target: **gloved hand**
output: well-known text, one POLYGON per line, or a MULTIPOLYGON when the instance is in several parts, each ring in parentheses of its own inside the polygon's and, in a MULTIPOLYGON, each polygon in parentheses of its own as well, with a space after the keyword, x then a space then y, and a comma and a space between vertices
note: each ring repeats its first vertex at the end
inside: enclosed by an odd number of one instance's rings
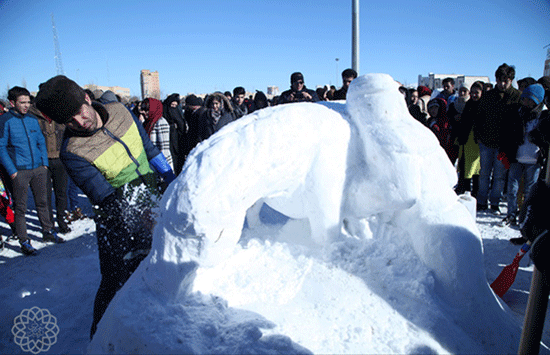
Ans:
POLYGON ((510 163, 508 158, 504 152, 500 152, 497 156, 497 158, 504 166, 507 171, 509 169, 511 164, 510 163))
POLYGON ((170 184, 176 177, 172 169, 168 163, 162 152, 149 161, 150 165, 154 168, 167 184, 170 184))

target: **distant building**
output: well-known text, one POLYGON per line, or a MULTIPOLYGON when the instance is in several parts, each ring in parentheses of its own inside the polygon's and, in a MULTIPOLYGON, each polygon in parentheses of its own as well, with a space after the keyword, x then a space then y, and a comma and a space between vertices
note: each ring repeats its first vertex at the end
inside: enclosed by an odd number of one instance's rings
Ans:
POLYGON ((160 100, 160 89, 159 76, 158 71, 152 72, 148 70, 141 70, 141 91, 142 99, 149 98, 147 97, 158 99, 160 100))
POLYGON ((476 81, 482 81, 486 83, 490 82, 489 76, 469 76, 458 74, 438 74, 430 73, 426 78, 421 75, 418 76, 418 86, 428 86, 431 90, 444 88, 442 82, 445 78, 450 77, 455 80, 455 88, 457 89, 464 85, 469 88, 476 81))
POLYGON ((121 97, 121 99, 124 99, 129 100, 131 95, 130 93, 130 89, 117 86, 103 86, 97 85, 90 84, 82 86, 85 89, 89 89, 92 91, 98 90, 102 90, 104 92, 109 90, 113 92, 117 95, 121 97))
POLYGON ((267 89, 267 95, 271 95, 275 96, 280 94, 278 86, 268 86, 267 89))

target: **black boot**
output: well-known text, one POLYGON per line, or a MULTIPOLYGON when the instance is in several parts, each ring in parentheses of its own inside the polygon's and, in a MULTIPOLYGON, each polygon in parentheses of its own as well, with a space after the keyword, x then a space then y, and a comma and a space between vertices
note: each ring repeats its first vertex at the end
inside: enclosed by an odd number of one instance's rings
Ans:
POLYGON ((519 237, 515 238, 511 238, 510 241, 512 244, 517 245, 522 245, 527 242, 527 239, 526 239, 522 237, 519 237))

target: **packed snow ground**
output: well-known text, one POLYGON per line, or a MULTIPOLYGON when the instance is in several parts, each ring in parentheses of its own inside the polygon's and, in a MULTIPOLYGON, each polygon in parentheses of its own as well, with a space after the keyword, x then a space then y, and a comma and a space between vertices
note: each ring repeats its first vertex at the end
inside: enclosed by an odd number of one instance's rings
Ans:
MULTIPOLYGON (((453 327, 442 326, 437 333, 430 334, 410 320, 404 320, 403 311, 411 307, 413 298, 417 297, 413 283, 417 280, 411 280, 411 288, 401 290, 411 296, 411 302, 401 299, 401 304, 382 299, 372 292, 360 296, 348 290, 358 291, 362 285, 349 285, 350 274, 303 255, 293 258, 284 242, 276 243, 265 241, 265 236, 256 235, 257 239, 251 240, 248 249, 242 249, 228 265, 238 268, 254 261, 256 267, 244 269, 239 279, 229 279, 217 287, 224 289, 226 301, 219 299, 219 308, 245 314, 239 305, 246 303, 252 292, 269 298, 270 291, 278 287, 284 289, 288 298, 279 300, 282 309, 264 317, 265 334, 285 333, 294 341, 293 333, 296 329, 269 329, 271 321, 287 317, 299 317, 303 319, 303 326, 309 333, 313 342, 320 326, 332 330, 335 343, 352 343, 358 336, 367 336, 379 342, 371 347, 379 349, 378 353, 395 353, 396 343, 402 348, 409 346, 410 353, 477 353, 478 346, 470 342, 456 348, 445 345, 458 337, 453 327), (284 305, 300 285, 310 290, 301 297, 316 298, 321 308, 325 302, 325 297, 316 285, 331 281, 335 291, 329 297, 340 297, 340 309, 326 309, 324 323, 312 324, 307 320, 308 309, 300 309, 300 300, 284 305), (271 273, 272 267, 282 272, 279 279, 256 284, 250 281, 261 279, 264 272, 271 273), (368 332, 339 325, 351 322, 347 318, 366 325, 368 332), (298 285, 300 277, 309 272, 307 284, 298 285), (369 309, 369 313, 353 313, 359 308, 369 309), (426 346, 416 348, 412 345, 425 341, 426 346), (302 270, 300 275, 289 275, 298 270, 302 270), (232 283, 244 288, 233 287, 232 283)), ((0 331, 0 354, 25 354, 15 342, 11 331, 15 318, 25 309, 36 307, 47 309, 56 317, 59 330, 56 342, 46 354, 84 354, 88 346, 94 298, 100 281, 99 266, 94 222, 90 219, 73 222, 65 244, 57 245, 41 243, 37 233, 32 233, 33 245, 40 249, 40 255, 33 257, 21 256, 17 242, 9 240, 7 249, 0 253, 0 268, 2 275, 0 282, 0 296, 2 300, 0 331)), ((509 243, 509 239, 520 235, 517 229, 500 226, 501 217, 488 213, 477 213, 477 224, 483 240, 485 268, 489 284, 499 275, 503 267, 511 263, 519 248, 509 243)), ((516 280, 503 299, 519 331, 526 308, 533 266, 526 255, 521 262, 516 280)), ((274 228, 300 229, 304 227, 297 222, 283 224, 286 220, 270 213, 265 206, 266 212, 262 214, 267 224, 274 228)), ((233 329, 234 343, 248 344, 247 329, 233 329)), ((389 254, 380 251, 373 262, 385 266, 392 263, 389 254)), ((220 329, 223 323, 222 319, 213 319, 205 325, 205 331, 220 329)), ((550 344, 550 315, 547 315, 542 342, 550 344)), ((37 231, 38 225, 35 211, 29 211, 32 231, 37 231)), ((8 224, 0 223, 2 235, 10 234, 8 224)), ((348 353, 369 353, 369 349, 350 349, 348 353)), ((445 318, 444 314, 416 315, 422 317, 445 318)), ((384 280, 389 288, 399 280, 384 280)), ((201 286, 205 291, 215 286, 206 284, 201 286)), ((258 314, 248 313, 249 318, 258 318, 258 314)), ((550 353, 547 348, 541 347, 541 353, 550 353)), ((492 341, 490 339, 478 339, 479 343, 492 341)), ((478 317, 481 321, 487 316, 479 313, 478 317)), ((197 319, 207 315, 198 313, 197 319)), ((242 352, 253 351, 244 347, 242 352)), ((254 307, 261 309, 261 303, 254 307)))
POLYGON ((240 120, 197 148, 186 166, 185 177, 170 186, 162 203, 152 252, 110 305, 101 322, 93 342, 88 346, 88 335, 99 272, 92 220, 75 221, 64 245, 42 245, 38 239, 33 243, 41 248, 41 254, 31 258, 19 257, 15 240, 1 255, 3 310, 1 353, 21 353, 10 334, 14 319, 24 309, 39 307, 56 316, 59 333, 49 353, 111 352, 124 353, 514 353, 517 349, 532 269, 525 257, 515 284, 501 302, 487 286, 520 249, 506 241, 520 232, 499 225, 501 217, 478 212, 476 224, 450 189, 454 178, 450 164, 431 133, 400 113, 407 112, 394 84, 374 76, 371 81, 355 80, 348 98, 351 115, 346 116, 343 104, 330 104, 331 111, 318 105, 273 108, 240 120), (334 235, 334 211, 345 218, 343 236, 334 235), (180 236, 204 236, 199 244, 180 236), (277 209, 294 218, 285 217, 267 205, 277 209), (258 203, 248 210, 260 198, 269 205, 258 203), (244 215, 250 211, 243 230, 244 215), (242 154, 235 159, 235 148, 242 154), (316 130, 304 130, 309 124, 316 130))

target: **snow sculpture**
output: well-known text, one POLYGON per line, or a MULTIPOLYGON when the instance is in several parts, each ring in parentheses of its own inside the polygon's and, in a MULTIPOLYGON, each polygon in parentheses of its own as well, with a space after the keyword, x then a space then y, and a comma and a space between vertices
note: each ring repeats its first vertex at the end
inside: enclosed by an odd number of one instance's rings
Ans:
MULTIPOLYGON (((161 220, 155 234, 150 267, 165 267, 163 260, 175 266, 194 261, 204 266, 218 263, 232 251, 240 237, 247 210, 261 199, 276 210, 292 218, 308 218, 313 239, 322 247, 339 235, 344 223, 348 234, 362 235, 361 219, 382 213, 390 219, 393 212, 409 209, 433 189, 433 197, 439 211, 453 205, 462 210, 451 187, 456 183, 456 173, 431 133, 410 117, 396 82, 388 75, 374 74, 357 78, 349 90, 347 108, 340 113, 318 104, 301 104, 285 105, 262 111, 236 123, 197 148, 188 159, 182 175, 165 194, 163 215, 171 216, 161 220), (224 183, 226 179, 238 184, 229 187, 224 183)), ((181 277, 176 272, 167 285, 154 276, 149 285, 165 294, 176 294, 186 289, 187 282, 180 283, 181 277)), ((430 265, 429 258, 422 249, 424 241, 421 236, 412 241, 430 265)), ((481 251, 479 238, 474 237, 479 256, 481 251)), ((470 221, 469 228, 475 230, 470 221)))
MULTIPOLYGON (((393 229, 410 239, 395 244, 406 243, 432 274, 436 291, 456 317, 451 320, 472 336, 494 338, 475 318, 478 310, 493 309, 497 315, 501 310, 485 279, 481 240, 474 222, 451 188, 457 183, 455 171, 434 135, 410 116, 396 82, 386 74, 371 74, 354 79, 348 92, 347 103, 291 104, 265 109, 234 122, 198 146, 190 155, 180 176, 165 192, 150 254, 114 299, 99 325, 92 349, 104 351, 119 330, 118 322, 124 323, 137 316, 130 305, 138 293, 152 299, 139 303, 148 308, 146 319, 134 322, 138 328, 154 319, 153 313, 163 317, 182 311, 177 302, 193 303, 194 295, 190 293, 197 267, 216 265, 232 254, 241 236, 246 215, 251 206, 264 202, 274 209, 292 218, 309 219, 312 243, 322 249, 347 238, 381 238, 393 229)), ((148 349, 157 352, 175 350, 169 345, 160 343, 146 330, 132 338, 137 346, 126 351, 133 352, 148 349)), ((183 345, 177 352, 202 352, 183 345)), ((152 322, 160 330, 165 324, 152 322)))

